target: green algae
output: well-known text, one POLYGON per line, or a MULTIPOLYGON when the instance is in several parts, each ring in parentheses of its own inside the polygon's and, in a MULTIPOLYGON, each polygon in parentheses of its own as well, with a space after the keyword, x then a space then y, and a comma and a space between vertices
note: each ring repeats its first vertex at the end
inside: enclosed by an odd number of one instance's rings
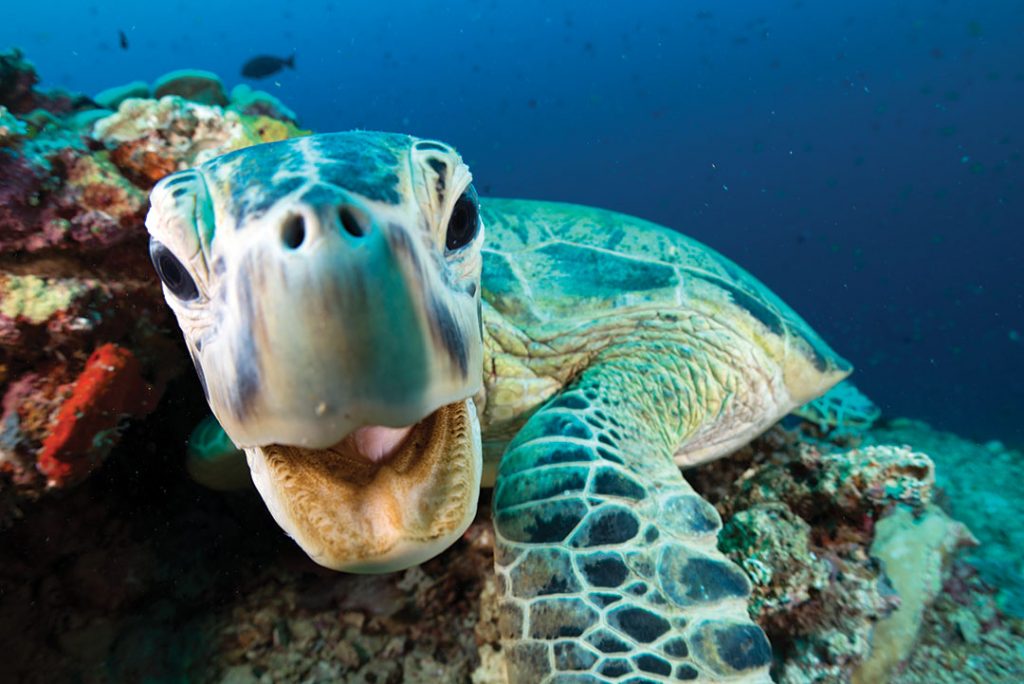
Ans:
POLYGON ((58 312, 68 309, 74 300, 89 289, 83 284, 73 279, 53 279, 30 275, 24 276, 8 275, 0 284, 3 296, 0 300, 0 314, 12 319, 21 318, 35 324, 42 324, 58 312))

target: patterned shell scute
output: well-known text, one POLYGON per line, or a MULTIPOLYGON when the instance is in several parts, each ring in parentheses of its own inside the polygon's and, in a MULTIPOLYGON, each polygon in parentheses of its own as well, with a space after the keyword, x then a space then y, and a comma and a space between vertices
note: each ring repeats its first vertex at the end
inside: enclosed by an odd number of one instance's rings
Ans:
POLYGON ((602 209, 561 203, 487 198, 481 210, 487 233, 484 261, 483 294, 497 311, 538 333, 546 329, 553 330, 571 320, 585 320, 634 307, 661 306, 678 311, 689 310, 699 301, 714 306, 732 303, 776 334, 791 334, 807 345, 807 351, 824 369, 828 364, 845 365, 803 319, 752 275, 712 249, 680 233, 637 218, 602 209))
POLYGON ((571 207, 571 214, 564 211, 569 205, 552 204, 530 205, 527 215, 518 214, 503 200, 489 200, 484 203, 483 218, 487 231, 487 243, 484 250, 484 289, 487 300, 504 314, 538 323, 563 319, 568 315, 581 313, 580 302, 586 302, 586 311, 605 310, 662 302, 678 302, 683 278, 671 258, 678 252, 668 240, 661 244, 660 235, 638 237, 638 231, 608 224, 609 212, 581 207, 571 207))

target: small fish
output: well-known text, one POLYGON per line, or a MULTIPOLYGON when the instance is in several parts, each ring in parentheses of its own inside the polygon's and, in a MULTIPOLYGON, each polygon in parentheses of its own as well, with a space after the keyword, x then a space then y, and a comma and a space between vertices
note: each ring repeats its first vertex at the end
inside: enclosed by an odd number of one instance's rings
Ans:
POLYGON ((126 35, 123 30, 118 30, 119 38, 119 43, 122 50, 127 50, 129 46, 128 40, 126 35))
POLYGON ((293 69, 295 68, 295 55, 293 54, 286 59, 274 56, 264 55, 257 56, 246 62, 242 69, 241 73, 244 77, 258 79, 265 78, 274 74, 286 67, 293 69))

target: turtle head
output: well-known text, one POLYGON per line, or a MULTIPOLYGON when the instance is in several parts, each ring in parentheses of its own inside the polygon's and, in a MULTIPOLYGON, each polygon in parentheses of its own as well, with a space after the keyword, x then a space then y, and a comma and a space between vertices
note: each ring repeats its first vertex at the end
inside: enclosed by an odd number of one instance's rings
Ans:
POLYGON ((435 555, 460 535, 475 515, 481 467, 479 428, 472 399, 482 385, 480 290, 482 226, 469 170, 450 146, 407 136, 359 131, 301 138, 242 149, 163 179, 153 190, 147 224, 151 237, 150 252, 167 300, 176 315, 213 412, 232 441, 245 449, 252 477, 274 518, 316 562, 343 571, 376 571, 403 568, 435 555))

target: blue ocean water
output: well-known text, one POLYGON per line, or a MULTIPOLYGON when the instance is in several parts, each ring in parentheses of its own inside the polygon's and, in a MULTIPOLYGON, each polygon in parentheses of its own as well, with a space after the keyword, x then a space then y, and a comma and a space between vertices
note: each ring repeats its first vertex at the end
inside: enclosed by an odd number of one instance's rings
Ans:
POLYGON ((5 5, 0 22, 0 47, 21 46, 49 85, 90 92, 186 67, 210 69, 234 86, 247 59, 262 53, 296 56, 296 67, 251 84, 269 90, 298 112, 302 125, 320 132, 366 127, 441 138, 457 146, 471 165, 480 193, 582 202, 636 214, 682 230, 726 253, 770 285, 857 367, 855 382, 889 414, 915 416, 972 438, 1024 442, 1024 3, 915 0, 900 2, 667 2, 589 3, 547 0, 418 2, 80 2, 76 0, 5 5))

